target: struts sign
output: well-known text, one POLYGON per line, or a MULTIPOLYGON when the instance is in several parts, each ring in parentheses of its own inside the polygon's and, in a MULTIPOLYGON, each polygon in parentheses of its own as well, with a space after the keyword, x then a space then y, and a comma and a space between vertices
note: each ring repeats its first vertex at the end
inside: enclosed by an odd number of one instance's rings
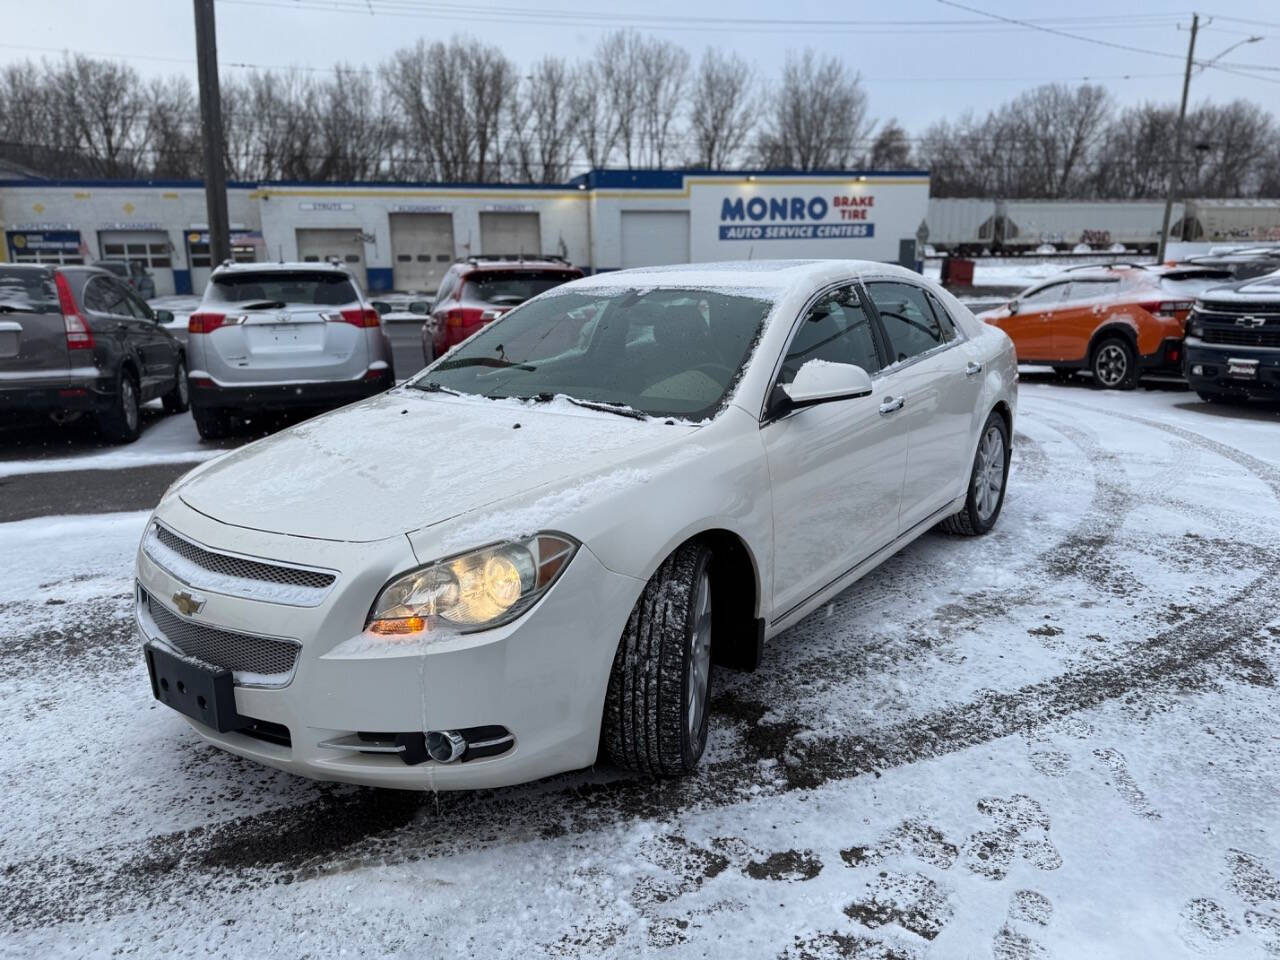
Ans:
POLYGON ((720 214, 719 239, 723 241, 734 240, 784 240, 874 238, 875 224, 869 220, 876 202, 873 194, 837 194, 833 196, 723 197, 720 214))

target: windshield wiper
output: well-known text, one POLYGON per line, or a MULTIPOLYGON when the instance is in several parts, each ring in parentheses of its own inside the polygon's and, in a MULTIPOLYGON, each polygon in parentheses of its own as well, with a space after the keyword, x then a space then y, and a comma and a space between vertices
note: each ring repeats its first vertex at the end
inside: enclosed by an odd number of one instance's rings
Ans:
POLYGON ((534 371, 538 368, 533 365, 495 358, 463 358, 441 363, 434 369, 441 370, 448 370, 474 366, 483 366, 503 369, 512 368, 524 371, 534 371))
POLYGON ((437 382, 429 380, 412 384, 413 387, 424 392, 443 392, 458 396, 467 396, 463 392, 448 388, 443 386, 437 382))
POLYGON ((575 405, 589 409, 607 412, 633 419, 643 420, 648 419, 648 415, 643 412, 622 404, 616 404, 605 401, 598 401, 584 400, 567 395, 548 392, 542 392, 536 395, 495 397, 491 399, 515 399, 527 402, 542 403, 548 403, 559 397, 575 405))

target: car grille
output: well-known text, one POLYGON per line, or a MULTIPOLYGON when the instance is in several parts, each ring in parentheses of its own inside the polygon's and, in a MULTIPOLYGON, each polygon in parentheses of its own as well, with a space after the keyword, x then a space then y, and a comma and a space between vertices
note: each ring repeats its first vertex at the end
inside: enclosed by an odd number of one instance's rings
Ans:
POLYGON ((244 634, 195 623, 178 616, 144 590, 140 590, 139 600, 159 637, 180 652, 210 665, 254 676, 247 678, 238 678, 242 683, 267 686, 283 685, 291 678, 301 646, 295 641, 244 634))
POLYGON ((1280 322, 1269 328, 1205 326, 1201 339, 1206 343, 1227 345, 1280 348, 1280 322))
POLYGON ((194 587, 221 593, 291 605, 314 606, 322 601, 336 580, 336 575, 330 572, 279 564, 212 551, 185 538, 154 521, 144 541, 144 550, 154 561, 180 580, 194 587))

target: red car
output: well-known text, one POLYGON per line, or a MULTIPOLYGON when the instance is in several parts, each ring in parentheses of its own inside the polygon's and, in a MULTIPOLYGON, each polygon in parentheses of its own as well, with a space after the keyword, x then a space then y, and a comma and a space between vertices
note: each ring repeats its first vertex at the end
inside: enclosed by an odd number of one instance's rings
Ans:
POLYGON ((429 316, 422 333, 424 358, 428 364, 494 319, 538 294, 584 275, 582 271, 561 258, 544 256, 538 257, 480 255, 455 262, 442 280, 429 316))

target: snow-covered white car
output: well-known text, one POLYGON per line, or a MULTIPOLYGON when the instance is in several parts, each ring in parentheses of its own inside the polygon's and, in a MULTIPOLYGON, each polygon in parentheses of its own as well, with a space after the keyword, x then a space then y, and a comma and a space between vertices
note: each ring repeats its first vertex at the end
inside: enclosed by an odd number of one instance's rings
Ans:
POLYGON ((1016 368, 1012 343, 935 284, 899 267, 859 261, 785 261, 638 269, 584 278, 546 292, 491 323, 401 387, 227 454, 190 472, 167 491, 149 522, 137 556, 137 617, 156 697, 188 717, 202 737, 236 754, 313 778, 413 789, 483 788, 520 782, 608 760, 665 776, 692 770, 708 741, 708 693, 713 665, 754 669, 765 641, 794 624, 928 529, 981 534, 995 524, 1003 501, 1016 403, 1016 368))

